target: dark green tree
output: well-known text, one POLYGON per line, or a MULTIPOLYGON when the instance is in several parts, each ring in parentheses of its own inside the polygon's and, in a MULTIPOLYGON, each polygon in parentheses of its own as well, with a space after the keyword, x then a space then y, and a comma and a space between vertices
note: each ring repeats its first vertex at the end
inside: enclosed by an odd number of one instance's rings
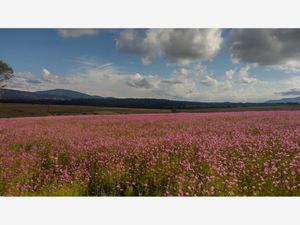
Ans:
POLYGON ((14 72, 12 68, 6 63, 1 60, 0 61, 0 88, 2 88, 6 86, 6 81, 7 81, 13 77, 14 76, 14 72))

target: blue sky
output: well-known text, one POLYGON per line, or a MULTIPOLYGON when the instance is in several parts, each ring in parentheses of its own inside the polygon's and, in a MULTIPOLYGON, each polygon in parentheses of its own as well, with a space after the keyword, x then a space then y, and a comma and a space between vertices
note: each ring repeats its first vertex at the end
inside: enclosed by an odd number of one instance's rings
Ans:
POLYGON ((146 97, 208 101, 249 101, 256 102, 288 96, 300 95, 300 42, 297 29, 292 29, 287 31, 270 29, 166 29, 0 29, 0 59, 8 63, 15 69, 16 77, 7 83, 8 88, 31 91, 43 90, 57 88, 65 88, 103 96, 126 97, 146 97))
POLYGON ((84 35, 74 38, 65 38, 59 35, 56 29, 0 29, 1 40, 0 45, 1 59, 7 61, 17 71, 29 71, 38 75, 43 68, 50 68, 55 72, 61 74, 67 73, 78 66, 78 59, 94 60, 100 63, 106 63, 111 62, 129 72, 136 73, 170 73, 172 68, 166 67, 165 63, 160 60, 156 60, 153 64, 145 66, 137 55, 120 53, 116 47, 117 30, 113 31, 104 31, 100 30, 98 34, 88 36, 84 35))

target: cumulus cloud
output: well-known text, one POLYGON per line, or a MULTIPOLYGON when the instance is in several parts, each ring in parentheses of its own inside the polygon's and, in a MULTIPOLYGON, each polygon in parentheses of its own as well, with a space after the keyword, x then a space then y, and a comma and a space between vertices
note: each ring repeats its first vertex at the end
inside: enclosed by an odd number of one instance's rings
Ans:
POLYGON ((41 74, 44 81, 51 82, 55 82, 59 80, 59 76, 52 74, 48 69, 44 68, 43 70, 42 68, 42 74, 41 74))
POLYGON ((176 69, 170 77, 160 82, 160 91, 164 93, 164 95, 173 98, 185 99, 201 101, 212 101, 219 98, 218 96, 224 96, 224 91, 227 91, 231 89, 231 84, 222 81, 215 78, 213 73, 209 72, 203 64, 199 63, 194 63, 191 65, 176 69))
POLYGON ((230 35, 230 41, 232 42, 231 49, 231 56, 234 62, 238 62, 241 61, 249 63, 256 63, 261 65, 270 66, 277 69, 290 70, 300 70, 300 29, 232 29, 230 35))
POLYGON ((143 45, 143 39, 140 35, 138 30, 134 29, 126 29, 122 31, 121 31, 116 41, 117 48, 122 51, 128 53, 145 53, 143 52, 147 50, 145 48, 143 45))
POLYGON ((98 34, 98 29, 89 29, 85 28, 87 29, 58 29, 57 31, 60 36, 64 38, 77 38, 83 36, 92 36, 98 34))
POLYGON ((300 95, 300 88, 293 88, 287 91, 279 92, 274 92, 277 94, 284 95, 282 96, 296 95, 300 95))
POLYGON ((212 86, 216 86, 220 83, 215 79, 213 78, 208 75, 206 75, 205 79, 204 79, 200 81, 203 85, 211 87, 212 86))
POLYGON ((226 73, 226 77, 228 80, 232 80, 235 72, 233 72, 235 71, 231 69, 231 70, 226 71, 225 75, 226 73))
POLYGON ((162 56, 166 57, 169 61, 181 64, 188 64, 195 60, 209 60, 215 57, 220 50, 223 39, 221 34, 221 30, 217 29, 149 29, 144 32, 140 30, 125 30, 121 31, 116 41, 117 47, 121 52, 140 54, 142 57, 142 61, 144 64, 148 64, 152 62, 155 57, 162 56))
POLYGON ((228 91, 232 89, 232 82, 230 80, 226 80, 223 82, 219 83, 219 88, 223 91, 228 91))
POLYGON ((127 84, 132 87, 139 88, 144 88, 148 89, 153 88, 155 87, 157 82, 159 82, 159 78, 157 77, 151 76, 151 75, 146 77, 141 75, 141 74, 138 73, 134 75, 128 78, 130 79, 127 80, 127 84))
POLYGON ((258 80, 256 78, 252 77, 250 77, 249 72, 248 72, 250 68, 249 66, 244 66, 246 67, 242 67, 239 71, 239 74, 241 83, 246 84, 254 84, 258 82, 258 80))
POLYGON ((45 68, 43 69, 42 70, 42 75, 44 78, 48 78, 50 75, 51 74, 50 71, 45 68))

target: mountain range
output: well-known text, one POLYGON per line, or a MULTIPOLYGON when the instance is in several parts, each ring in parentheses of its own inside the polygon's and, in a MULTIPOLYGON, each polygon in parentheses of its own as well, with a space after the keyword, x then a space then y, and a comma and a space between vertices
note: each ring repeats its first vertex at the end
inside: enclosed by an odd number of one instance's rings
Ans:
POLYGON ((284 98, 277 100, 271 100, 265 102, 267 103, 298 103, 299 105, 300 101, 300 96, 296 97, 290 98, 284 98))
POLYGON ((261 106, 279 104, 300 104, 300 97, 292 98, 286 98, 278 100, 270 100, 263 103, 243 103, 221 102, 206 102, 186 101, 146 98, 121 98, 105 97, 87 94, 71 90, 61 89, 57 89, 42 91, 31 92, 8 89, 2 89, 0 92, 0 101, 3 102, 26 103, 43 104, 52 104, 75 105, 87 105, 109 107, 117 107, 140 108, 183 108, 187 109, 200 108, 223 108, 246 107, 261 106))
POLYGON ((98 96, 90 95, 75 91, 63 89, 57 89, 42 91, 31 92, 7 89, 4 89, 0 91, 0 99, 5 100, 17 100, 15 99, 24 100, 61 100, 82 99, 95 99, 102 98, 104 97, 98 96))

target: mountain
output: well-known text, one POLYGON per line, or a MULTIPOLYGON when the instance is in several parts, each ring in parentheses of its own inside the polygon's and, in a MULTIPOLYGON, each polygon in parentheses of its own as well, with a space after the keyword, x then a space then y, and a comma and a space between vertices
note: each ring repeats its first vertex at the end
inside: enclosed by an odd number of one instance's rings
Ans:
POLYGON ((300 103, 300 96, 292 98, 284 98, 277 100, 271 100, 264 102, 267 103, 300 103))
POLYGON ((118 98, 108 97, 94 96, 75 91, 62 89, 57 89, 44 91, 30 92, 7 89, 2 89, 0 92, 0 101, 3 102, 26 103, 41 104, 49 104, 49 100, 52 104, 75 105, 86 105, 108 107, 118 107, 141 108, 188 108, 211 107, 219 107, 220 104, 222 104, 222 106, 231 107, 231 105, 237 105, 237 103, 205 103, 197 102, 185 101, 181 101, 162 99, 138 98, 118 98))
POLYGON ((36 93, 38 95, 46 96, 50 96, 54 98, 63 99, 83 99, 98 98, 102 98, 99 96, 93 96, 79 92, 70 90, 62 89, 52 89, 54 90, 41 91, 33 92, 36 93))
POLYGON ((62 89, 58 89, 43 91, 31 92, 6 89, 0 89, 0 102, 22 103, 39 104, 47 104, 70 105, 83 105, 107 107, 141 108, 177 109, 197 109, 220 108, 240 108, 270 106, 286 104, 296 104, 300 103, 300 97, 287 99, 273 100, 263 103, 244 103, 222 102, 202 102, 179 100, 140 98, 119 98, 95 96, 86 94, 80 92, 62 89))
POLYGON ((17 100, 15 99, 22 100, 46 100, 44 99, 53 100, 61 100, 82 99, 92 99, 101 98, 103 97, 97 96, 93 96, 79 92, 70 90, 62 89, 56 89, 44 91, 31 92, 14 90, 8 89, 3 89, 1 90, 0 91, 0 99, 3 100, 17 100))
POLYGON ((50 97, 51 96, 45 96, 37 94, 34 92, 21 91, 15 90, 6 89, 2 89, 1 91, 0 89, 0 99, 3 100, 24 99, 22 100, 36 100, 38 99, 50 97))

